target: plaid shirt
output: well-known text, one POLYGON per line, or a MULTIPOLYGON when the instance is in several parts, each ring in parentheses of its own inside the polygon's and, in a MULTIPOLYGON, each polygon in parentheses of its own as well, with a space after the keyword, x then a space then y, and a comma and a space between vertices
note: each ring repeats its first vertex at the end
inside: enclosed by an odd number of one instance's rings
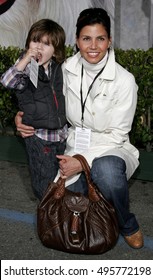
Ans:
MULTIPOLYGON (((2 76, 0 81, 3 85, 4 87, 14 89, 21 89, 22 87, 22 83, 21 83, 23 75, 28 75, 29 77, 30 69, 30 64, 28 64, 24 71, 18 71, 16 67, 17 62, 18 64, 19 59, 18 59, 15 65, 9 68, 2 76)), ((67 123, 62 129, 54 130, 40 129, 36 129, 35 131, 35 135, 40 138, 47 141, 55 142, 59 142, 59 141, 63 142, 67 137, 68 132, 68 128, 67 123)))

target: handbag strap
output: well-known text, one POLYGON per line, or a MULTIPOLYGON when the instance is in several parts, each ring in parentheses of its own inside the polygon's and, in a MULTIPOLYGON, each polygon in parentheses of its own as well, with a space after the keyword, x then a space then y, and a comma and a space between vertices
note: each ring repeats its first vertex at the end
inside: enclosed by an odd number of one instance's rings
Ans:
POLYGON ((91 179, 90 173, 90 169, 89 165, 87 161, 84 157, 85 156, 79 155, 81 154, 77 154, 73 156, 75 158, 80 161, 81 164, 86 177, 88 188, 88 195, 89 199, 96 202, 100 200, 101 198, 96 189, 96 188, 93 183, 91 179))
MULTIPOLYGON (((88 190, 88 198, 94 202, 96 202, 100 200, 101 198, 101 194, 99 194, 91 179, 90 172, 90 168, 88 163, 85 158, 81 155, 79 154, 77 154, 72 157, 76 158, 81 163, 83 171, 84 171, 86 177, 88 190)), ((54 198, 57 199, 62 198, 60 197, 64 196, 65 190, 65 179, 64 179, 60 177, 55 185, 56 185, 56 189, 54 193, 54 198)))

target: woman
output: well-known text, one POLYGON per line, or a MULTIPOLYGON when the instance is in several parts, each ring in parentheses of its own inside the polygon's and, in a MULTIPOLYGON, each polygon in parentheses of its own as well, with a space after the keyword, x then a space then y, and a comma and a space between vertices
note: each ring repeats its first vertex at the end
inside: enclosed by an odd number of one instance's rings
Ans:
MULTIPOLYGON (((136 108, 137 100, 137 87, 133 75, 118 64, 115 60, 114 51, 111 46, 110 23, 110 19, 105 10, 98 8, 90 8, 81 12, 77 21, 76 30, 76 42, 78 50, 77 54, 70 58, 63 64, 64 84, 64 90, 66 105, 66 111, 67 119, 70 125, 67 141, 67 148, 64 155, 58 155, 61 176, 66 176, 67 180, 67 186, 70 190, 85 192, 86 188, 85 179, 79 161, 72 157, 76 153, 81 153, 87 160, 91 167, 91 176, 93 181, 108 200, 113 203, 117 213, 120 231, 128 245, 136 249, 143 247, 143 237, 134 214, 129 212, 129 203, 128 180, 132 175, 139 164, 138 159, 139 154, 136 148, 130 144, 128 133, 130 132, 136 108)), ((18 131, 22 132, 22 137, 29 136, 33 131, 31 127, 26 127, 21 124, 21 112, 16 117, 16 123, 18 131)))

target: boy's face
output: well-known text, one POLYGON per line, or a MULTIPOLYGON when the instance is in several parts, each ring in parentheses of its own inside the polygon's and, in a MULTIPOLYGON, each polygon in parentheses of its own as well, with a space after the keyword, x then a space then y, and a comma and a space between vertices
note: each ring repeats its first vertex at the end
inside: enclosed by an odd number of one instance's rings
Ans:
POLYGON ((52 57, 53 55, 54 57, 54 48, 52 44, 50 42, 49 44, 48 36, 46 35, 44 35, 39 42, 37 41, 31 41, 29 45, 29 49, 36 49, 37 51, 37 57, 36 59, 39 65, 43 65, 46 70, 47 68, 49 63, 52 57))

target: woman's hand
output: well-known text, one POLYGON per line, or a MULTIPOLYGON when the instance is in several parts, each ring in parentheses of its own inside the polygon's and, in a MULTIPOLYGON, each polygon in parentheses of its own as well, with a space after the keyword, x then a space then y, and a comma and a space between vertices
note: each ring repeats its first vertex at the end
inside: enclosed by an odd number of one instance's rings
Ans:
POLYGON ((20 133, 23 138, 28 137, 34 135, 35 130, 34 129, 33 127, 22 124, 22 117, 24 113, 20 111, 16 114, 15 118, 15 122, 17 129, 18 133, 19 131, 20 133))
POLYGON ((60 175, 62 178, 66 178, 81 172, 82 171, 82 167, 80 162, 78 162, 80 161, 74 158, 74 157, 63 155, 57 155, 56 157, 60 160, 59 164, 60 170, 60 175))

